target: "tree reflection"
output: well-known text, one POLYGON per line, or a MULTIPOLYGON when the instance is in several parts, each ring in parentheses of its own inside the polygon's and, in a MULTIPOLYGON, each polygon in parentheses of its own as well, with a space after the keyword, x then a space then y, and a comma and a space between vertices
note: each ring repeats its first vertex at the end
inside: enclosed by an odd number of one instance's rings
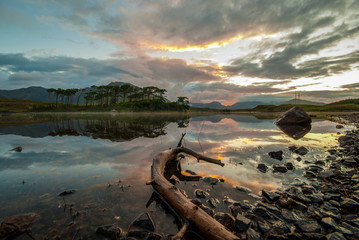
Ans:
POLYGON ((62 136, 66 135, 71 136, 87 136, 96 139, 98 138, 103 139, 108 139, 114 142, 129 141, 140 137, 153 138, 168 134, 165 130, 166 126, 171 122, 176 122, 179 126, 184 127, 188 124, 188 120, 168 117, 161 118, 145 116, 147 117, 135 117, 126 119, 106 118, 97 119, 99 118, 75 119, 69 119, 59 118, 53 119, 49 126, 49 131, 48 135, 53 136, 62 136))

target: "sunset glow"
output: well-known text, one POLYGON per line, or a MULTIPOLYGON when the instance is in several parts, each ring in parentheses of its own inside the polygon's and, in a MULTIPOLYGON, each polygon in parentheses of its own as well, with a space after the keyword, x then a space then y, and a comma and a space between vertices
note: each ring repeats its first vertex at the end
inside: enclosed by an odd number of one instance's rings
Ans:
POLYGON ((167 89, 167 98, 174 101, 177 96, 187 96, 191 102, 205 102, 217 101, 225 105, 247 101, 272 101, 293 99, 293 92, 301 92, 302 99, 329 103, 336 99, 357 98, 359 90, 358 70, 359 64, 359 34, 358 5, 355 0, 341 1, 326 1, 319 4, 315 1, 285 1, 278 3, 264 1, 254 2, 249 0, 241 1, 129 1, 41 1, 5 0, 0 2, 0 28, 2 35, 0 47, 0 80, 2 89, 14 89, 32 86, 41 86, 47 88, 81 88, 118 81, 131 83, 142 87, 151 85, 167 89))

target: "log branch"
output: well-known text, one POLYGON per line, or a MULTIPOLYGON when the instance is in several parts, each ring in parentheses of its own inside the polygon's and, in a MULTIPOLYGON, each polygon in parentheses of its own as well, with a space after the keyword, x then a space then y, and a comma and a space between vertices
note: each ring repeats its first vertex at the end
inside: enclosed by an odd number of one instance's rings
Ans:
MULTIPOLYGON (((152 186, 181 218, 184 223, 187 219, 191 219, 191 225, 199 231, 206 239, 220 240, 226 239, 231 240, 240 239, 236 236, 217 221, 195 205, 181 193, 179 189, 175 187, 165 179, 164 174, 166 163, 170 161, 174 161, 179 153, 183 152, 205 161, 223 166, 224 164, 219 160, 206 157, 187 148, 183 147, 179 147, 163 151, 154 157, 151 169, 151 180, 152 186)), ((183 227, 183 231, 187 230, 187 227, 183 227)))

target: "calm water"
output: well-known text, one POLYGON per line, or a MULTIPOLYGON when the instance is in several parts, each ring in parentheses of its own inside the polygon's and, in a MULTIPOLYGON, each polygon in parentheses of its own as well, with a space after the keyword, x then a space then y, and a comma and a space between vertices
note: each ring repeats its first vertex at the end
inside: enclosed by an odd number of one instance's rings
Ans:
MULTIPOLYGON (((222 201, 225 195, 239 201, 247 200, 251 202, 256 201, 253 197, 235 190, 234 186, 239 185, 249 187, 256 195, 263 189, 285 188, 289 184, 295 181, 308 181, 301 176, 305 165, 327 156, 326 148, 337 147, 337 139, 346 129, 335 129, 336 123, 325 120, 313 120, 311 131, 298 141, 286 135, 273 124, 274 119, 259 119, 253 116, 241 115, 221 115, 192 117, 173 115, 135 114, 120 115, 70 115, 30 116, 36 123, 27 125, 9 124, 0 127, 0 220, 7 216, 32 212, 38 213, 42 217, 32 225, 33 236, 40 238, 58 236, 68 238, 86 237, 90 239, 102 239, 94 233, 97 226, 116 223, 122 228, 127 230, 132 221, 148 211, 154 220, 157 232, 174 233, 178 230, 174 223, 175 218, 161 204, 154 202, 146 209, 146 204, 152 193, 151 186, 146 186, 145 182, 150 180, 150 167, 154 156, 160 151, 176 146, 182 132, 186 133, 183 145, 207 156, 220 159, 225 163, 225 167, 198 162, 188 156, 182 163, 182 170, 191 170, 200 175, 221 178, 225 182, 212 186, 202 181, 196 182, 182 182, 177 185, 188 193, 189 198, 194 198, 194 190, 198 188, 209 191, 211 196, 217 198, 222 202, 214 211, 227 211, 227 207, 222 201), (292 161, 296 169, 283 174, 269 172, 263 173, 257 170, 258 163, 264 163, 269 166, 292 161), (287 150, 290 145, 306 147, 310 152, 299 162, 294 159, 299 156, 287 150), (282 162, 268 157, 268 151, 284 151, 284 158, 282 162), (76 193, 63 197, 58 197, 59 192, 75 189, 76 193), (17 146, 24 148, 22 152, 8 151, 17 146)), ((201 201, 208 205, 205 199, 201 201)))

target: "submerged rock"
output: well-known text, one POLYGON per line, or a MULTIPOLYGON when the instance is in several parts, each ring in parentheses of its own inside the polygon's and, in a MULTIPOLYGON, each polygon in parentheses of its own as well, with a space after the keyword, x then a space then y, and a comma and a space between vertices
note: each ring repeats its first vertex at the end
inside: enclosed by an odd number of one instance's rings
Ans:
POLYGON ((273 172, 277 172, 284 173, 288 171, 287 167, 283 165, 276 164, 272 166, 273 168, 273 172))
POLYGON ((1 223, 0 228, 0 238, 3 239, 11 239, 12 237, 22 233, 22 232, 26 231, 35 220, 39 219, 40 215, 33 213, 29 213, 29 214, 6 217, 1 223))
POLYGON ((66 190, 62 192, 57 196, 64 196, 72 194, 77 190, 66 190))
POLYGON ((24 149, 20 146, 18 146, 14 148, 9 151, 20 152, 24 149))
POLYGON ((205 198, 209 196, 209 193, 200 189, 196 189, 194 192, 197 197, 201 198, 205 198))
POLYGON ((246 187, 242 186, 236 186, 235 189, 241 192, 250 193, 252 192, 252 190, 246 187))
POLYGON ((96 233, 101 235, 105 237, 107 237, 111 239, 119 239, 121 235, 122 233, 123 235, 123 230, 118 226, 115 224, 113 225, 111 225, 101 226, 96 229, 96 233))
POLYGON ((283 151, 281 150, 277 151, 273 151, 268 153, 268 155, 272 158, 279 160, 282 160, 283 158, 283 151))
POLYGON ((257 169, 262 172, 265 173, 267 172, 268 168, 268 166, 262 163, 260 163, 259 165, 258 163, 257 169))
POLYGON ((236 222, 235 218, 227 213, 219 212, 214 215, 214 217, 215 219, 230 230, 233 231, 235 227, 236 223, 234 222, 236 222))

